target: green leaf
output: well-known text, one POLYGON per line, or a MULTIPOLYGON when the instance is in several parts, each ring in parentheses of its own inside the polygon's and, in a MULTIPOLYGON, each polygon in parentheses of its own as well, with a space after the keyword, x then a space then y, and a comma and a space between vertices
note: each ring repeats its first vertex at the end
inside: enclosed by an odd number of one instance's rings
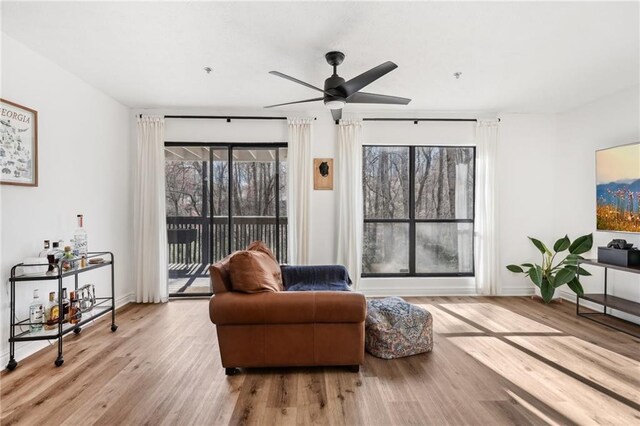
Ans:
POLYGON ((569 282, 576 277, 576 273, 575 269, 572 270, 569 266, 559 270, 557 273, 553 282, 554 287, 557 288, 569 282))
POLYGON ((578 258, 579 260, 583 260, 585 259, 581 256, 576 254, 569 254, 563 261, 564 264, 576 266, 577 264, 578 258))
POLYGON ((571 243, 571 242, 566 234, 565 237, 557 240, 555 243, 553 248, 555 252, 561 252, 569 248, 571 243))
POLYGON ((588 271, 584 269, 581 267, 580 266, 577 275, 580 276, 592 276, 592 274, 588 271))
POLYGON ((524 263, 520 265, 523 267, 529 268, 533 267, 533 264, 529 263, 524 263))
POLYGON ((542 281, 540 288, 542 297, 545 303, 550 303, 553 298, 553 297, 555 290, 554 286, 550 284, 548 280, 546 280, 546 279, 542 281))
POLYGON ((582 296, 584 295, 584 291, 582 286, 580 282, 579 281, 578 277, 575 277, 574 279, 567 283, 570 289, 574 291, 577 295, 582 296))
POLYGON ((543 255, 548 253, 549 255, 550 253, 549 249, 545 246, 546 245, 539 240, 531 237, 528 237, 534 245, 543 255))
POLYGON ((529 269, 528 274, 529 272, 529 277, 534 284, 539 287, 541 286, 542 282, 543 272, 542 274, 542 269, 539 265, 535 265, 535 266, 529 269))
POLYGON ((565 268, 570 268, 574 271, 578 270, 577 271, 577 275, 580 276, 591 276, 592 274, 588 271, 581 267, 576 267, 578 266, 574 265, 568 264, 570 265, 565 266, 565 268))
POLYGON ((589 234, 577 238, 570 246, 568 251, 572 254, 580 254, 588 252, 592 248, 593 242, 593 234, 589 234))
POLYGON ((506 268, 510 271, 516 273, 523 273, 524 271, 520 266, 512 264, 513 265, 507 265, 506 268))
POLYGON ((577 254, 568 254, 566 257, 566 259, 576 260, 577 259, 584 260, 584 257, 581 256, 577 254))

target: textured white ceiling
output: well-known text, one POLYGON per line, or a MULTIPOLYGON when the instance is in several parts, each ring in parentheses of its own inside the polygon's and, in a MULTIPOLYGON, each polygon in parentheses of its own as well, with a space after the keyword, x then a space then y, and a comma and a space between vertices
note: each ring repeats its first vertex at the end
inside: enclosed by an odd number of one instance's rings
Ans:
MULTIPOLYGON (((347 79, 390 59, 400 67, 368 87, 366 91, 413 98, 408 107, 385 107, 389 109, 526 112, 558 112, 639 83, 640 30, 638 2, 574 2, 552 3, 492 2, 297 2, 2 2, 2 31, 40 53, 130 107, 188 107, 257 108, 265 105, 315 97, 319 93, 268 74, 275 69, 321 87, 332 71, 323 58, 328 50, 342 50, 347 56, 338 73, 347 79), (458 81, 451 75, 458 70, 464 73, 458 81), (203 70, 204 65, 214 68, 209 76, 203 70)), ((350 111, 367 110, 367 106, 349 105, 350 111)))

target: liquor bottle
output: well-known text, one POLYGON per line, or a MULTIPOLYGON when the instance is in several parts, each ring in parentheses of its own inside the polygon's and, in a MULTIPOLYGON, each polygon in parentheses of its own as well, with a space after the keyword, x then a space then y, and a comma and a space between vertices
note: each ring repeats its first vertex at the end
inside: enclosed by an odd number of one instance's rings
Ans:
POLYGON ((62 302, 63 310, 62 314, 63 322, 67 322, 69 320, 70 302, 68 298, 67 297, 67 289, 63 287, 62 292, 62 302))
POLYGON ((44 249, 39 253, 39 257, 47 257, 50 251, 50 240, 44 240, 44 249))
POLYGON ((61 245, 59 244, 63 241, 55 241, 52 243, 52 247, 51 251, 54 256, 54 259, 57 264, 62 257, 63 257, 64 253, 64 252, 61 245))
POLYGON ((54 269, 54 265, 53 267, 54 262, 53 251, 50 247, 50 240, 44 240, 44 249, 39 253, 39 257, 43 257, 48 259, 47 260, 49 264, 48 271, 46 272, 52 272, 54 269))
POLYGON ((82 314, 79 308, 79 302, 78 304, 77 293, 74 291, 70 291, 70 305, 69 318, 69 322, 76 325, 80 321, 82 314))
POLYGON ((83 226, 83 215, 77 215, 78 223, 78 227, 74 233, 74 255, 78 258, 87 257, 88 246, 87 243, 87 234, 83 226))
POLYGON ((58 324, 59 316, 59 305, 55 297, 56 292, 49 292, 49 302, 47 305, 45 312, 45 330, 51 330, 56 328, 58 324))
POLYGON ((29 320, 30 324, 30 332, 37 332, 42 330, 43 326, 43 314, 44 308, 39 298, 38 289, 35 289, 33 295, 33 300, 29 308, 30 316, 29 320))

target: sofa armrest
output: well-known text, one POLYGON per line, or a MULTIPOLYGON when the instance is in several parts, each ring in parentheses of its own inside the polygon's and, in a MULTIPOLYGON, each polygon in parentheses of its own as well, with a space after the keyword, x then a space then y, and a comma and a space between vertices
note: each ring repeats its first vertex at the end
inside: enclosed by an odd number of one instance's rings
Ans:
POLYGON ((366 301, 364 295, 359 293, 343 292, 312 292, 269 292, 250 294, 231 292, 217 294, 211 298, 209 311, 211 321, 216 325, 279 324, 338 323, 355 323, 364 322, 366 315, 366 301))

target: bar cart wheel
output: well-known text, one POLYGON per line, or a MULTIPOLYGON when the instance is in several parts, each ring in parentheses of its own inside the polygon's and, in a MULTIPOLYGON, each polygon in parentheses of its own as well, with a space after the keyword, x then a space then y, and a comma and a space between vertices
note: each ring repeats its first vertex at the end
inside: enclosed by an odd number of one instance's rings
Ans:
POLYGON ((227 376, 231 376, 239 374, 240 370, 237 368, 225 368, 225 373, 227 376))
POLYGON ((111 327, 111 331, 114 332, 118 329, 118 326, 116 324, 112 324, 111 327))
POLYGON ((18 363, 17 363, 14 358, 10 359, 7 365, 7 369, 10 371, 12 371, 17 367, 18 363))
POLYGON ((61 366, 64 362, 62 355, 59 355, 55 361, 54 362, 54 363, 56 366, 57 367, 61 366))
POLYGON ((73 334, 79 335, 82 330, 82 328, 80 327, 76 327, 78 328, 75 328, 73 332, 75 333, 73 334))

